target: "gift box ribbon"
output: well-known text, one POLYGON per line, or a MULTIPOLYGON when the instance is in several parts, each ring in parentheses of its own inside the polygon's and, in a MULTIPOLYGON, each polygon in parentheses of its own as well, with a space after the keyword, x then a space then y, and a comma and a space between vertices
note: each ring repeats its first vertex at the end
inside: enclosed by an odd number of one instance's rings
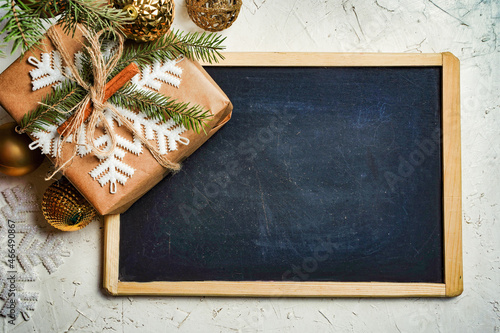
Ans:
MULTIPOLYGON (((60 144, 56 158, 56 170, 46 179, 51 179, 56 173, 64 169, 77 154, 76 145, 71 157, 64 162, 62 156, 62 146, 69 141, 71 136, 78 137, 83 130, 83 123, 88 119, 88 129, 86 133, 87 143, 94 155, 101 158, 111 155, 116 147, 116 136, 111 126, 104 115, 106 109, 111 111, 119 121, 123 125, 148 148, 154 158, 162 167, 172 170, 180 170, 180 164, 172 162, 162 155, 155 146, 150 143, 141 133, 135 129, 133 124, 116 109, 107 99, 130 79, 139 72, 137 65, 133 63, 128 66, 108 82, 106 84, 106 79, 116 66, 122 54, 124 46, 124 38, 122 34, 115 32, 118 39, 117 51, 106 61, 101 50, 102 46, 100 39, 102 35, 111 30, 107 29, 94 33, 80 26, 83 34, 89 43, 84 46, 90 58, 94 80, 92 85, 84 81, 78 71, 57 30, 52 27, 47 31, 47 36, 61 56, 71 72, 71 76, 66 76, 71 80, 76 81, 87 93, 84 99, 71 110, 72 114, 57 130, 63 139, 60 144), (110 137, 110 144, 102 150, 96 142, 95 130, 99 122, 110 137)), ((22 133, 25 129, 17 131, 22 133)))

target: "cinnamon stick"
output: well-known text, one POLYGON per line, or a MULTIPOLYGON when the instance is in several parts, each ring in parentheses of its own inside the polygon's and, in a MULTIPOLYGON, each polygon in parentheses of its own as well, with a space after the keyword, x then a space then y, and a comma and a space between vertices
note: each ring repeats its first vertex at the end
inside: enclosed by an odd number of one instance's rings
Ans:
MULTIPOLYGON (((105 87, 105 91, 103 103, 105 102, 122 87, 131 79, 140 72, 138 67, 135 63, 131 63, 121 71, 114 77, 110 81, 106 83, 105 87)), ((74 120, 74 115, 72 115, 63 123, 58 127, 57 131, 61 136, 67 127, 71 125, 74 120)), ((84 112, 84 117, 83 121, 88 119, 92 112, 92 106, 90 102, 86 106, 84 112)))

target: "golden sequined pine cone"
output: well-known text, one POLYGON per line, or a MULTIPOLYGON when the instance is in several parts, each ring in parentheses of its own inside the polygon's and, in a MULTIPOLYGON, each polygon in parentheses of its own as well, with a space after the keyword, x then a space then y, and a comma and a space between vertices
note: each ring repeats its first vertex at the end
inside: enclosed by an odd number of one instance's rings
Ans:
POLYGON ((140 42, 148 42, 156 40, 168 32, 172 24, 174 17, 174 9, 175 5, 173 0, 113 0, 112 5, 116 8, 120 8, 127 11, 134 22, 134 23, 123 25, 123 31, 127 38, 140 42))

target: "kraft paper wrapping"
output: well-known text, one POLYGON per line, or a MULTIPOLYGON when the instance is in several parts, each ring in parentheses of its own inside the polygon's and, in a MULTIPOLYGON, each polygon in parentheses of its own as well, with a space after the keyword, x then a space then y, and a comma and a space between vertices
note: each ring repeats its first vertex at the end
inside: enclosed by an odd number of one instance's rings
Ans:
MULTIPOLYGON (((99 164, 97 158, 90 154, 82 158, 76 156, 64 173, 68 179, 97 210, 102 215, 123 213, 137 200, 154 186, 169 172, 158 164, 147 148, 143 147, 143 153, 138 156, 128 152, 122 161, 135 169, 135 173, 127 180, 125 185, 117 184, 117 190, 115 194, 110 194, 109 183, 102 186, 88 174, 99 164)), ((213 115, 206 128, 206 133, 197 133, 191 130, 184 132, 182 136, 188 138, 190 142, 187 146, 179 144, 178 150, 170 152, 165 156, 173 162, 180 162, 190 155, 197 149, 230 119, 232 111, 232 105, 228 98, 200 65, 196 62, 185 59, 177 65, 183 69, 179 89, 163 83, 159 92, 175 99, 193 104, 198 104, 211 111, 213 115)), ((51 92, 52 87, 46 87, 33 92, 29 71, 35 68, 26 61, 30 55, 40 59, 40 53, 47 53, 55 49, 46 37, 38 49, 33 49, 16 61, 0 75, 0 104, 19 124, 24 114, 36 108, 38 102, 51 92)), ((81 49, 83 37, 77 32, 73 38, 63 34, 59 28, 68 51, 72 54, 81 49)), ((125 128, 115 126, 116 133, 130 140, 132 136, 125 128)), ((71 149, 68 143, 63 156, 68 156, 71 149)))

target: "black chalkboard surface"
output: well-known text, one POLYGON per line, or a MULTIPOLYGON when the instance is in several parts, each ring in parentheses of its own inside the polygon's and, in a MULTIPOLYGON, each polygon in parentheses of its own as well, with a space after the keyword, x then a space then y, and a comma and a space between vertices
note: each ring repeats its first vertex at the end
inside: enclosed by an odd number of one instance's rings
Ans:
POLYGON ((444 246, 442 94, 443 66, 377 67, 243 67, 209 67, 207 71, 228 96, 234 105, 233 119, 184 162, 182 171, 168 176, 120 217, 118 281, 122 282, 189 281, 370 282, 445 284, 444 246))

